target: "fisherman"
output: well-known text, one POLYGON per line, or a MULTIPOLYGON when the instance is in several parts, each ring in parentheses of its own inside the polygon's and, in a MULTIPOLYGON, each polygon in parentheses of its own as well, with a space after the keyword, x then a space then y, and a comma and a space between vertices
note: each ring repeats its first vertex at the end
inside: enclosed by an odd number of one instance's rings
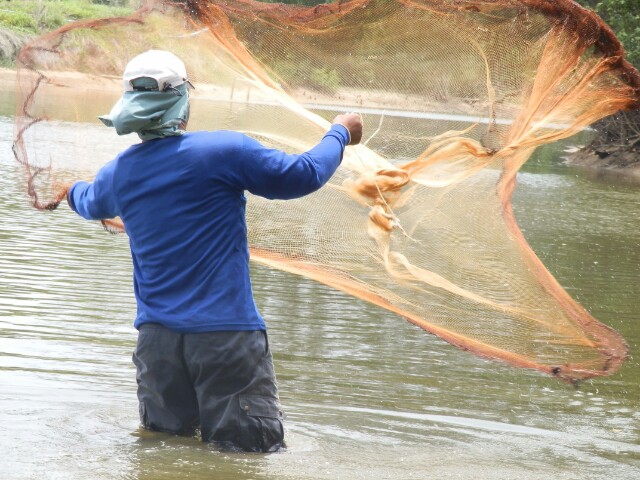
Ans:
POLYGON ((169 51, 150 50, 133 58, 126 67, 123 77, 125 93, 108 115, 100 118, 120 135, 136 132, 143 142, 129 147, 99 170, 93 182, 75 182, 66 195, 71 208, 87 220, 121 218, 129 238, 133 264, 137 314, 134 325, 139 331, 133 361, 137 368, 139 410, 142 426, 150 430, 190 435, 200 428, 202 440, 229 449, 272 453, 285 445, 282 415, 265 323, 256 307, 251 290, 244 191, 270 199, 289 199, 304 196, 322 187, 339 167, 346 146, 360 143, 363 122, 358 114, 339 114, 318 145, 299 156, 268 148, 242 133, 227 131, 184 132, 189 119, 189 82, 183 62, 169 51))

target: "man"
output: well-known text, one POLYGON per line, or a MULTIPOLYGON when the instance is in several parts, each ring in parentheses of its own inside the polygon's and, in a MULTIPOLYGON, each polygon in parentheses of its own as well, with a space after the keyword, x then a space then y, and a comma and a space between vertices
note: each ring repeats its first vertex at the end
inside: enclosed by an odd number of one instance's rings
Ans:
POLYGON ((339 115, 320 143, 305 154, 293 155, 267 148, 242 133, 225 131, 185 133, 189 110, 189 84, 183 62, 169 52, 151 50, 136 57, 127 65, 123 77, 126 92, 108 115, 100 119, 121 134, 136 132, 144 142, 128 148, 100 170, 93 183, 77 182, 70 187, 67 197, 70 207, 87 220, 121 217, 129 237, 134 269, 134 289, 137 302, 136 328, 140 331, 133 359, 136 366, 141 423, 145 428, 177 434, 192 434, 199 426, 203 441, 218 443, 221 447, 250 451, 273 452, 284 446, 282 416, 265 324, 254 303, 249 274, 244 191, 272 199, 298 198, 324 186, 339 165, 346 145, 359 143, 362 133, 362 119, 356 114, 339 115))

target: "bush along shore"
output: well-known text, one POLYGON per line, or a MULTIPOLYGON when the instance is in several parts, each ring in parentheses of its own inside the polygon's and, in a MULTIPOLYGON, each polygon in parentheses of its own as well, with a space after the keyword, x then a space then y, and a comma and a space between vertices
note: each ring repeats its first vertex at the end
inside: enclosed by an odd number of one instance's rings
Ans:
MULTIPOLYGON (((82 19, 129 15, 140 4, 140 0, 0 0, 0 67, 15 68, 16 56, 20 49, 30 38, 55 29, 69 22, 82 19)), ((640 177, 640 111, 617 114, 602 120, 594 125, 595 131, 592 143, 569 154, 565 159, 566 163, 596 169, 605 169, 640 177)), ((640 20, 640 10, 626 4, 624 0, 578 0, 582 5, 593 9, 600 14, 614 29, 627 48, 627 55, 631 61, 640 62, 640 23, 631 20, 640 20)), ((284 0, 285 3, 297 3, 308 4, 323 3, 323 0, 284 0)), ((330 80, 334 79, 326 74, 322 78, 326 77, 330 80)))

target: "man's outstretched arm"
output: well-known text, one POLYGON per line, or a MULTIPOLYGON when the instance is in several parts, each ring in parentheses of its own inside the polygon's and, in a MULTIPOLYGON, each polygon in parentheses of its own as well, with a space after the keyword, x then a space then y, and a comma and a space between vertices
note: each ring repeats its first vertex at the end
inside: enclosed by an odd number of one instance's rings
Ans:
POLYGON ((329 180, 341 163, 344 150, 347 145, 359 143, 362 135, 362 121, 360 116, 355 114, 347 114, 337 116, 330 130, 326 133, 321 142, 310 150, 301 154, 288 154, 279 150, 267 148, 249 137, 245 137, 241 157, 241 165, 244 188, 254 194, 273 199, 287 199, 301 197, 319 189, 329 180))
POLYGON ((90 220, 99 220, 113 218, 120 214, 117 210, 113 188, 113 170, 114 166, 113 162, 104 166, 98 173, 92 183, 82 181, 74 183, 69 190, 67 195, 67 199, 70 206, 74 211, 84 218, 90 220))

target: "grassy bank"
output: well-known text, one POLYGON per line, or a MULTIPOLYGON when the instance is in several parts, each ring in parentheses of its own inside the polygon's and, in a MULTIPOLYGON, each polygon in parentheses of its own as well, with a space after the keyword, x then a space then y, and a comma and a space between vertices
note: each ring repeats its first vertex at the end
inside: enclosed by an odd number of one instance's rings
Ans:
POLYGON ((124 15, 131 13, 139 2, 138 0, 0 0, 0 66, 10 67, 15 64, 15 57, 22 44, 32 37, 57 28, 65 24, 80 19, 95 18, 124 15))

